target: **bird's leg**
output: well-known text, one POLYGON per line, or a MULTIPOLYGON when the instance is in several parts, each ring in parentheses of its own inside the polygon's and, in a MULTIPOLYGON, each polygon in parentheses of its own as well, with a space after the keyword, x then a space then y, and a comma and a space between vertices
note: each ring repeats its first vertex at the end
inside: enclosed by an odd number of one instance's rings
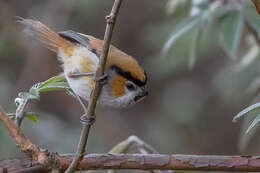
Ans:
POLYGON ((94 76, 93 75, 93 80, 100 83, 100 84, 104 85, 108 83, 108 76, 105 72, 103 75, 98 77, 94 76))
POLYGON ((93 76, 93 80, 97 82, 98 82, 103 85, 106 84, 107 84, 108 80, 108 76, 107 74, 101 75, 103 76, 97 77, 95 76, 95 72, 71 72, 67 74, 69 76, 67 77, 73 78, 82 77, 89 76, 93 76))

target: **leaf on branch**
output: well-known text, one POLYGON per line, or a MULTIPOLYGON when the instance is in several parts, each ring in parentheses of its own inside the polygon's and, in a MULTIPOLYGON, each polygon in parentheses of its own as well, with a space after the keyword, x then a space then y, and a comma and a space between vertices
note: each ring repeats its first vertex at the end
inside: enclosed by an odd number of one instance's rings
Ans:
POLYGON ((65 76, 63 75, 57 75, 59 76, 55 76, 49 79, 44 82, 43 81, 40 87, 43 87, 52 83, 62 82, 66 82, 65 76))
POLYGON ((38 122, 38 115, 35 113, 26 113, 25 116, 27 118, 33 122, 36 123, 38 122))
MULTIPOLYGON (((27 114, 26 112, 24 116, 30 120, 31 121, 35 123, 39 122, 38 121, 38 115, 37 114, 32 112, 28 112, 27 114)), ((16 118, 16 114, 14 113, 9 113, 7 114, 8 116, 11 120, 15 120, 16 118)))
POLYGON ((24 100, 37 99, 38 99, 38 97, 30 93, 26 92, 20 92, 18 95, 18 97, 24 100))
POLYGON ((49 84, 45 85, 44 86, 39 88, 39 90, 41 93, 44 92, 57 91, 70 89, 70 88, 67 82, 56 82, 54 83, 47 83, 49 84))
POLYGON ((66 80, 64 75, 57 75, 59 76, 55 76, 43 82, 38 83, 33 86, 30 90, 30 93, 34 95, 39 97, 40 93, 44 92, 55 91, 65 90, 69 90, 70 88, 66 80))
POLYGON ((237 56, 238 49, 242 35, 243 30, 244 26, 244 18, 241 12, 236 10, 232 10, 232 11, 227 12, 221 22, 220 31, 220 40, 221 44, 228 55, 233 58, 237 56))
POLYGON ((260 102, 257 103, 252 105, 246 108, 239 113, 234 117, 232 121, 235 122, 240 118, 247 115, 247 114, 252 112, 255 111, 260 110, 260 102))
MULTIPOLYGON (((18 98, 15 99, 15 102, 19 109, 19 105, 22 103, 25 103, 30 100, 36 99, 39 100, 40 98, 40 93, 54 91, 65 91, 70 95, 75 97, 75 95, 69 86, 66 80, 64 75, 58 75, 60 76, 55 76, 43 82, 38 82, 40 83, 35 84, 30 88, 29 92, 21 92, 18 94, 18 98)), ((38 116, 34 113, 25 113, 25 115, 24 116, 28 118, 30 120, 36 123, 38 120, 38 116)))

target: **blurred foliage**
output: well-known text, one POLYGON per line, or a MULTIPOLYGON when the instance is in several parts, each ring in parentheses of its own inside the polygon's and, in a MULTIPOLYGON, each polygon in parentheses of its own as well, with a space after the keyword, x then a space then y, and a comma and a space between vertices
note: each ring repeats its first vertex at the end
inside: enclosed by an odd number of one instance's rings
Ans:
MULTIPOLYGON (((260 17, 253 5, 252 1, 232 1, 196 0, 190 1, 192 2, 182 0, 176 1, 170 0, 168 6, 167 13, 177 13, 177 9, 186 5, 189 12, 183 15, 183 19, 174 27, 169 39, 168 39, 163 48, 164 57, 169 52, 171 48, 175 46, 175 42, 191 33, 188 49, 189 53, 189 67, 193 69, 196 59, 196 52, 201 37, 203 33, 214 34, 218 36, 213 41, 218 40, 218 44, 223 48, 225 52, 229 57, 239 59, 241 65, 237 65, 236 70, 242 70, 250 64, 255 59, 259 57, 259 39, 258 32, 260 28, 260 17), (208 28, 212 28, 212 25, 219 29, 213 31, 211 30, 207 32, 208 28), (240 53, 247 51, 245 55, 238 58, 240 53), (242 51, 240 48, 242 44, 246 49, 242 51), (244 32, 245 28, 249 31, 244 32)), ((259 113, 260 103, 257 103, 245 109, 235 116, 233 120, 234 122, 238 119, 254 111, 259 113)), ((247 134, 260 120, 260 115, 258 113, 246 131, 247 134)), ((213 39, 206 39, 206 42, 211 42, 213 39)), ((259 83, 253 88, 258 88, 260 87, 259 83)))
MULTIPOLYGON (((174 26, 173 31, 165 44, 163 48, 163 54, 167 54, 177 41, 183 37, 189 37, 189 42, 188 46, 189 54, 189 67, 192 68, 195 64, 197 47, 200 45, 201 37, 205 37, 206 44, 211 45, 211 42, 218 43, 225 51, 228 56, 232 58, 236 58, 238 56, 240 44, 248 38, 252 38, 252 33, 245 33, 244 38, 242 37, 244 29, 246 24, 249 24, 254 30, 258 31, 260 27, 260 23, 259 16, 256 11, 251 1, 226 1, 222 0, 218 1, 210 0, 199 0, 189 1, 181 0, 173 1, 175 0, 170 0, 168 6, 167 12, 174 15, 177 11, 178 6, 182 7, 186 5, 187 12, 182 15, 182 19, 174 26), (214 35, 217 36, 213 39, 210 37, 214 35), (172 12, 169 10, 172 9, 172 12)), ((250 46, 257 44, 255 40, 250 46)), ((208 47, 203 46, 204 50, 208 47)), ((257 57, 258 54, 254 56, 257 57)), ((246 42, 243 44, 247 44, 246 42)))
MULTIPOLYGON (((246 116, 243 124, 233 124, 231 121, 234 115, 248 105, 257 102, 259 87, 259 46, 250 28, 259 33, 260 20, 251 1, 245 0, 175 0, 155 1, 145 0, 141 1, 134 0, 123 3, 113 37, 113 45, 137 58, 140 63, 144 65, 149 77, 150 96, 141 103, 128 109, 118 110, 99 107, 97 111, 97 121, 91 132, 88 147, 88 152, 106 152, 120 141, 133 134, 139 137, 157 149, 159 153, 220 154, 259 154, 260 137, 252 134, 257 133, 257 128, 253 128, 248 135, 243 135, 253 120, 254 115, 246 116)), ((112 0, 104 1, 83 0, 75 1, 65 0, 49 1, 29 0, 24 2, 16 1, 0 1, 0 84, 0 104, 9 112, 15 110, 14 100, 20 92, 27 91, 35 84, 46 80, 62 71, 54 55, 31 40, 22 37, 21 29, 14 21, 14 16, 35 17, 48 25, 56 31, 71 29, 102 38, 105 25, 104 16, 110 11, 112 0)), ((76 147, 80 130, 79 117, 82 113, 80 105, 73 99, 62 92, 42 92, 40 101, 31 104, 30 111, 37 112, 39 119, 37 124, 25 121, 22 127, 28 137, 41 146, 53 151, 63 153, 72 153, 76 147)), ((2 126, 0 124, 0 158, 21 155, 2 126)))

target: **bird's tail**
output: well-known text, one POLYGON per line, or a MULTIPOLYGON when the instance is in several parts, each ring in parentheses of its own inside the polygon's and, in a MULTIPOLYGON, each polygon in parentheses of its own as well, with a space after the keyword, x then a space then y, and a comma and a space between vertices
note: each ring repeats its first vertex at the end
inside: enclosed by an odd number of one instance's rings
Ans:
POLYGON ((17 17, 17 22, 23 24, 25 27, 24 32, 25 34, 30 36, 41 42, 49 49, 57 53, 60 49, 64 49, 65 50, 71 46, 72 46, 72 43, 66 40, 60 36, 55 32, 39 21, 30 19, 25 19, 21 17, 17 17))

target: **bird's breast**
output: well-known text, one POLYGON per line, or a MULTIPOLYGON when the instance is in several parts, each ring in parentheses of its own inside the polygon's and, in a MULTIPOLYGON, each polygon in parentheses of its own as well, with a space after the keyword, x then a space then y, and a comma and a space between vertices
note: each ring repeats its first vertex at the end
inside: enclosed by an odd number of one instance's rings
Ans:
POLYGON ((74 49, 70 56, 66 54, 67 53, 61 51, 59 52, 59 56, 69 56, 65 58, 64 59, 63 66, 64 70, 68 83, 74 92, 85 99, 88 100, 92 89, 94 88, 94 83, 93 78, 92 76, 74 77, 70 77, 66 74, 73 73, 82 73, 95 72, 99 60, 96 54, 95 54, 86 48, 87 47, 80 46, 79 47, 74 49))

